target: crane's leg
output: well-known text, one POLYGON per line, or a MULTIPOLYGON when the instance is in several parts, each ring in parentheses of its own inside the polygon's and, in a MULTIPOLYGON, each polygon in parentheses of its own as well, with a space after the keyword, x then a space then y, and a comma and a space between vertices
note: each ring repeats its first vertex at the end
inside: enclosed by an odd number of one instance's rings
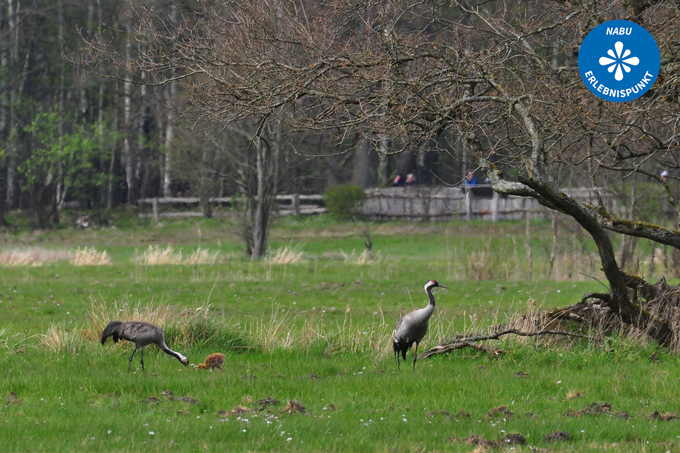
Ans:
POLYGON ((398 366, 398 370, 400 368, 400 364, 399 355, 400 351, 396 349, 394 351, 395 358, 398 366))
POLYGON ((144 370, 143 354, 143 348, 140 348, 140 361, 143 372, 145 369, 144 370))
POLYGON ((134 356, 137 350, 137 348, 136 346, 132 353, 129 359, 128 373, 130 371, 131 363, 134 356))
POLYGON ((416 344, 414 356, 413 365, 413 370, 414 372, 415 368, 417 358, 417 354, 419 343, 419 342, 414 343, 416 344))

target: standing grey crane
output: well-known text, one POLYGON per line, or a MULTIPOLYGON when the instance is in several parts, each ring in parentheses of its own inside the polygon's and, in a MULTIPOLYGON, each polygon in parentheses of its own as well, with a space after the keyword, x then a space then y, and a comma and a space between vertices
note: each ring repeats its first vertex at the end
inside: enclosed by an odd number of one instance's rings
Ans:
POLYGON ((165 342, 165 337, 163 332, 160 327, 150 323, 138 321, 123 322, 116 320, 109 323, 102 333, 101 340, 102 346, 111 335, 115 344, 119 339, 123 339, 135 343, 135 347, 129 359, 128 371, 130 371, 131 363, 135 353, 139 348, 140 352, 140 363, 144 371, 143 352, 145 346, 156 343, 160 347, 162 351, 178 359, 183 365, 188 366, 188 359, 181 354, 168 348, 165 342))
POLYGON ((397 321, 393 336, 393 348, 399 369, 400 362, 399 355, 400 352, 405 362, 407 350, 411 348, 414 342, 416 344, 413 362, 413 369, 414 371, 417 358, 418 345, 427 333, 429 320, 434 312, 435 304, 435 299, 432 290, 435 287, 448 288, 434 280, 430 280, 423 286, 429 297, 429 304, 424 308, 415 310, 405 315, 397 321))

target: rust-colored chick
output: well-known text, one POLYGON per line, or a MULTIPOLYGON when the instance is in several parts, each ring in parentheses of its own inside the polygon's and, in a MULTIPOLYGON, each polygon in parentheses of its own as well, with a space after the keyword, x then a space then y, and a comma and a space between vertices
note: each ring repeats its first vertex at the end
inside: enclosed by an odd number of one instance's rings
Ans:
POLYGON ((221 365, 225 362, 225 355, 220 353, 213 353, 208 356, 205 360, 204 364, 202 363, 198 365, 196 369, 197 371, 203 368, 212 370, 215 368, 219 368, 223 373, 224 371, 221 365))

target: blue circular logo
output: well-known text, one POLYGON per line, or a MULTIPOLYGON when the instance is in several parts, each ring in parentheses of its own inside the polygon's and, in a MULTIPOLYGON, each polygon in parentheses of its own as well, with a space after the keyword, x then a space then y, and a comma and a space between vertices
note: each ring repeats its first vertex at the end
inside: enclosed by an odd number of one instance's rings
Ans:
POLYGON ((648 91, 658 77, 660 66, 660 52, 655 40, 650 33, 638 24, 623 20, 614 20, 599 25, 588 34, 581 45, 578 58, 579 71, 583 81, 592 93, 605 100, 615 102, 625 102, 636 99, 648 91))

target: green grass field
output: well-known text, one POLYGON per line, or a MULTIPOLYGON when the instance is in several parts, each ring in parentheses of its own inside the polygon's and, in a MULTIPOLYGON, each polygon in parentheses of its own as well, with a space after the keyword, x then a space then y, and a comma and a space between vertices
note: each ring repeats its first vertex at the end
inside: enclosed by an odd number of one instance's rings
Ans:
POLYGON ((585 292, 602 290, 601 277, 590 243, 565 232, 552 278, 546 278, 552 238, 549 223, 533 222, 529 239, 523 223, 372 223, 373 259, 363 256, 363 224, 336 224, 326 217, 279 220, 271 234, 271 258, 254 263, 242 257, 236 225, 222 219, 167 222, 159 226, 123 216, 100 230, 6 233, 0 237, 3 252, 31 249, 39 258, 57 254, 59 259, 34 265, 3 265, 0 292, 0 389, 5 398, 0 407, 0 451, 214 451, 467 451, 491 449, 589 451, 618 448, 627 451, 672 451, 680 445, 678 357, 639 340, 613 338, 603 344, 577 340, 568 342, 510 339, 488 343, 505 351, 500 357, 469 348, 419 361, 414 373, 410 361, 397 370, 389 341, 394 322, 403 314, 428 302, 421 286, 432 277, 450 288, 436 293, 437 309, 421 351, 459 333, 480 332, 529 309, 558 307, 577 302, 585 292), (162 322, 170 346, 186 355, 193 366, 186 367, 151 345, 145 355, 146 372, 141 371, 137 354, 129 374, 126 370, 130 344, 99 344, 98 337, 108 319, 136 317, 162 322), (75 250, 87 246, 107 252, 111 265, 77 266, 68 262, 75 250), (149 246, 171 247, 175 258, 182 254, 182 264, 152 264, 143 260, 149 246), (225 372, 195 371, 194 367, 213 351, 226 353, 225 372), (189 258, 197 249, 211 252, 215 263, 191 263, 189 258), (296 257, 285 265, 284 248, 296 257), (526 443, 508 443, 522 437, 526 443))

